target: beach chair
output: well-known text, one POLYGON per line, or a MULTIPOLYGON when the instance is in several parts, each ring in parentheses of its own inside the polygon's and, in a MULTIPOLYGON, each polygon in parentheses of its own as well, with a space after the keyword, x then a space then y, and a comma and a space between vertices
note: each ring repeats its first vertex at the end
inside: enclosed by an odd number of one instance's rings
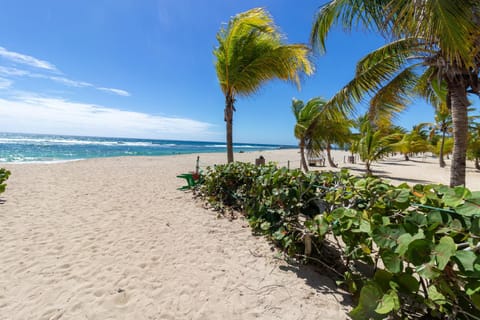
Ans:
POLYGON ((309 166, 317 166, 324 167, 325 165, 325 159, 322 154, 321 156, 315 157, 311 156, 307 157, 307 161, 309 166))
POLYGON ((188 184, 179 188, 177 189, 179 190, 185 191, 191 189, 197 185, 202 181, 201 177, 201 173, 199 167, 199 156, 197 156, 195 171, 178 175, 177 174, 177 178, 185 179, 187 183, 188 184))

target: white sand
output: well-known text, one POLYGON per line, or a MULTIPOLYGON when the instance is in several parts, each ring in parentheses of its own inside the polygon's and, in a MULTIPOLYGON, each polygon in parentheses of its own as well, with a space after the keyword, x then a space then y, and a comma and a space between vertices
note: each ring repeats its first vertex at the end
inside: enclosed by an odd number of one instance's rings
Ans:
MULTIPOLYGON (((295 267, 275 258, 275 253, 264 239, 252 236, 246 222, 241 220, 217 219, 216 213, 206 210, 187 193, 175 189, 185 183, 175 175, 194 169, 196 154, 167 157, 146 157, 99 159, 53 164, 10 164, 4 166, 12 171, 7 190, 1 197, 0 212, 0 319, 300 319, 346 319, 347 298, 336 292, 333 282, 307 267, 295 267)), ((448 168, 441 170, 432 158, 422 162, 405 162, 393 159, 390 164, 374 165, 374 169, 387 172, 382 174, 393 177, 448 183, 448 168)), ((298 167, 299 157, 296 149, 236 154, 236 160, 252 161, 261 154, 268 160, 275 160, 282 166, 291 160, 291 167, 298 167)), ((225 154, 205 154, 201 156, 201 167, 224 162, 225 154)), ((468 170, 468 186, 480 191, 480 173, 468 170)), ((336 152, 337 161, 343 167, 343 153, 336 152)), ((364 167, 360 165, 350 165, 356 170, 364 167)))

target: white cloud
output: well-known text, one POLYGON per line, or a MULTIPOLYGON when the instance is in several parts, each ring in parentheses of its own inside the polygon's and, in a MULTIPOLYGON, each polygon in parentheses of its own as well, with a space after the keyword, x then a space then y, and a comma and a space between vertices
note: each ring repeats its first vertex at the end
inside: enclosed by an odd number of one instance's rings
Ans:
MULTIPOLYGON (((23 76, 33 78, 47 79, 67 86, 79 88, 91 87, 101 91, 112 93, 121 96, 130 96, 130 92, 120 89, 110 88, 97 86, 88 82, 75 80, 56 75, 35 72, 35 73, 17 68, 11 67, 0 66, 0 75, 7 77, 14 77, 23 76)), ((10 51, 0 46, 0 56, 10 61, 50 71, 55 71, 57 74, 61 72, 51 63, 26 55, 10 51)), ((9 87, 13 82, 9 80, 9 86, 0 87, 1 88, 9 87)))
POLYGON ((48 79, 64 84, 68 86, 77 87, 92 87, 93 85, 87 82, 81 81, 73 80, 66 78, 62 77, 52 76, 53 77, 48 77, 48 79))
POLYGON ((124 90, 119 89, 111 88, 98 87, 97 89, 103 91, 113 93, 122 96, 130 96, 130 93, 124 90))
POLYGON ((10 87, 11 86, 13 82, 11 80, 3 78, 0 78, 0 89, 6 89, 10 87))
POLYGON ((12 68, 8 67, 0 66, 0 74, 1 74, 5 76, 26 76, 30 74, 28 71, 22 70, 16 68, 12 68))
POLYGON ((53 71, 57 71, 56 67, 52 64, 46 61, 42 60, 23 54, 7 50, 6 48, 0 47, 0 56, 13 62, 27 65, 33 67, 53 71))
POLYGON ((73 102, 58 98, 49 98, 34 96, 18 96, 14 98, 4 99, 0 98, 0 126, 3 131, 64 134, 148 138, 171 139, 212 140, 222 139, 220 135, 212 131, 212 124, 189 119, 151 115, 145 113, 121 110, 102 106, 73 102))

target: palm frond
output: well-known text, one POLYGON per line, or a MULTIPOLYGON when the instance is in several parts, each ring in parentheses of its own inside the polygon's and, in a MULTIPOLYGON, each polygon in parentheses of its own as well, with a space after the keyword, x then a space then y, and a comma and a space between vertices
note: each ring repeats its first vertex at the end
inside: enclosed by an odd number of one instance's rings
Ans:
POLYGON ((475 48, 472 33, 479 28, 474 24, 474 9, 480 7, 477 0, 438 1, 436 0, 424 1, 412 0, 392 0, 387 8, 388 18, 392 23, 392 30, 397 36, 407 34, 417 38, 422 38, 430 48, 441 48, 442 54, 451 65, 457 65, 467 67, 476 67, 472 54, 472 49, 475 48))
POLYGON ((313 65, 310 59, 310 50, 308 46, 301 44, 287 45, 283 43, 284 37, 279 31, 268 12, 262 8, 256 8, 239 14, 232 18, 227 26, 222 28, 217 34, 218 45, 213 52, 216 59, 215 66, 222 91, 230 96, 241 95, 249 95, 255 93, 263 83, 274 78, 277 78, 295 83, 299 86, 300 82, 299 74, 303 72, 308 75, 313 73, 313 65))
MULTIPOLYGON (((372 96, 388 82, 392 80, 404 67, 408 67, 411 63, 408 58, 412 51, 408 46, 412 39, 403 39, 388 44, 370 53, 360 60, 357 66, 355 77, 328 101, 326 107, 341 111, 345 114, 351 113, 354 110, 355 104, 361 102, 366 95, 372 96)), ((407 72, 398 80, 403 79, 404 84, 412 73, 407 72)))
POLYGON ((418 79, 418 76, 415 72, 416 65, 412 65, 412 66, 405 68, 386 84, 377 91, 370 101, 368 113, 371 120, 377 123, 386 121, 389 122, 405 109, 407 105, 411 103, 412 92, 418 79))
POLYGON ((313 48, 321 53, 326 52, 325 44, 326 38, 333 25, 340 24, 347 30, 351 30, 359 26, 362 26, 368 29, 381 30, 385 29, 385 24, 384 13, 381 7, 386 6, 387 0, 338 0, 331 1, 320 8, 315 17, 310 37, 310 41, 313 48))

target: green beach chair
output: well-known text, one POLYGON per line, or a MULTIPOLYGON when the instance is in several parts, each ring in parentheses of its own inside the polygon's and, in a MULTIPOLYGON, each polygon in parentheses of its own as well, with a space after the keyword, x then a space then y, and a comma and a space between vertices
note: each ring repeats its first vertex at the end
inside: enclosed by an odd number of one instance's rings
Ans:
POLYGON ((190 189, 201 183, 201 174, 199 168, 199 156, 197 156, 195 172, 191 172, 178 175, 177 174, 177 178, 181 178, 186 180, 187 184, 188 185, 186 185, 176 189, 180 190, 185 191, 190 189))

